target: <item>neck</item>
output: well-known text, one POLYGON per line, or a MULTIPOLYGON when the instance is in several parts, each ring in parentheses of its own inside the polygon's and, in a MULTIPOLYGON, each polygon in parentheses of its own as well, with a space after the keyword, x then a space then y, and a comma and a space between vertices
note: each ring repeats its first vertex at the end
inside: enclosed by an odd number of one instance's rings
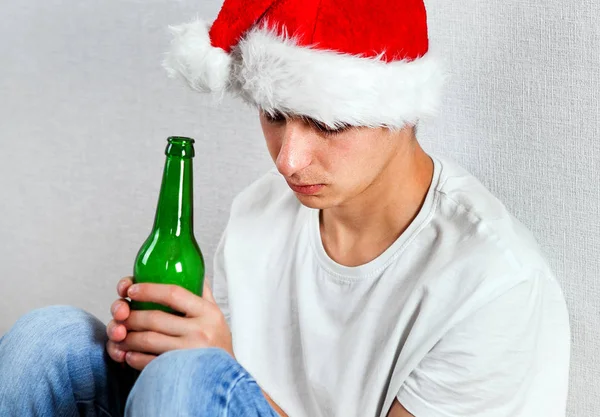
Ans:
POLYGON ((192 159, 174 156, 168 156, 166 160, 163 175, 163 179, 155 218, 154 229, 162 233, 176 237, 193 235, 193 200, 192 159))
POLYGON ((389 162, 382 172, 371 185, 360 194, 344 204, 321 211, 321 234, 324 246, 330 257, 339 263, 348 266, 357 266, 367 263, 382 254, 410 225, 421 209, 432 181, 434 163, 415 140, 397 153, 389 162))

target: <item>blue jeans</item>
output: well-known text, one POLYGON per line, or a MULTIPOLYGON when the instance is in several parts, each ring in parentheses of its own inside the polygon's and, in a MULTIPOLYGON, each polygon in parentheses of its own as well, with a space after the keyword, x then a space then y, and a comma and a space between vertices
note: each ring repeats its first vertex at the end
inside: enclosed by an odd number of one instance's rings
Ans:
POLYGON ((105 352, 106 334, 105 326, 97 319, 84 311, 72 307, 54 306, 33 311, 19 319, 12 329, 0 339, 0 417, 69 417, 73 416, 108 417, 169 417, 173 416, 222 417, 276 417, 277 413, 269 406, 256 382, 230 355, 219 349, 195 349, 174 351, 162 355, 153 361, 139 374, 127 366, 113 362, 105 352))

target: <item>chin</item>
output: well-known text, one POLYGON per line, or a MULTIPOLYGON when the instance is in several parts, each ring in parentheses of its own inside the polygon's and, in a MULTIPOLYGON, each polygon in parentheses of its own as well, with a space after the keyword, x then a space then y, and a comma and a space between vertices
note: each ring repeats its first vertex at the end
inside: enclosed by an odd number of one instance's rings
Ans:
POLYGON ((335 204, 329 199, 322 196, 309 196, 296 194, 296 197, 302 205, 312 209, 327 209, 335 206, 335 204))

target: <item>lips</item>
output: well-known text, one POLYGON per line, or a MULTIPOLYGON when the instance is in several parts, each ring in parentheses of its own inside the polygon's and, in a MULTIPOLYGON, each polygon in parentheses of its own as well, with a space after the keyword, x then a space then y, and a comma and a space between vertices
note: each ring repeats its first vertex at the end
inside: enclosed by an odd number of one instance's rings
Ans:
POLYGON ((296 193, 304 195, 314 195, 318 193, 324 186, 325 185, 319 184, 306 185, 302 184, 293 184, 288 182, 289 187, 296 193))

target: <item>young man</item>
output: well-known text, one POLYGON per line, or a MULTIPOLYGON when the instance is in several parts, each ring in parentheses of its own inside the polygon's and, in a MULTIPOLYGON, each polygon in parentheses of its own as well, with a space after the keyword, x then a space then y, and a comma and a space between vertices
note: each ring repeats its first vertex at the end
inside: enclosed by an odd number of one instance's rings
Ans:
POLYGON ((198 416, 416 416, 557 417, 565 415, 570 349, 568 314, 559 285, 530 233, 475 178, 449 160, 424 153, 415 136, 415 122, 435 109, 444 76, 428 51, 426 15, 422 0, 327 1, 285 0, 229 0, 210 29, 201 22, 180 26, 166 66, 200 91, 233 92, 258 108, 264 135, 276 167, 237 196, 215 259, 214 296, 207 287, 203 299, 177 287, 133 283, 127 278, 118 283, 119 297, 163 303, 187 314, 182 318, 159 312, 130 311, 126 300, 114 302, 105 357, 103 326, 84 312, 62 307, 40 310, 23 317, 0 342, 0 415, 57 415, 198 416), (136 381, 129 369, 144 370, 136 381))

